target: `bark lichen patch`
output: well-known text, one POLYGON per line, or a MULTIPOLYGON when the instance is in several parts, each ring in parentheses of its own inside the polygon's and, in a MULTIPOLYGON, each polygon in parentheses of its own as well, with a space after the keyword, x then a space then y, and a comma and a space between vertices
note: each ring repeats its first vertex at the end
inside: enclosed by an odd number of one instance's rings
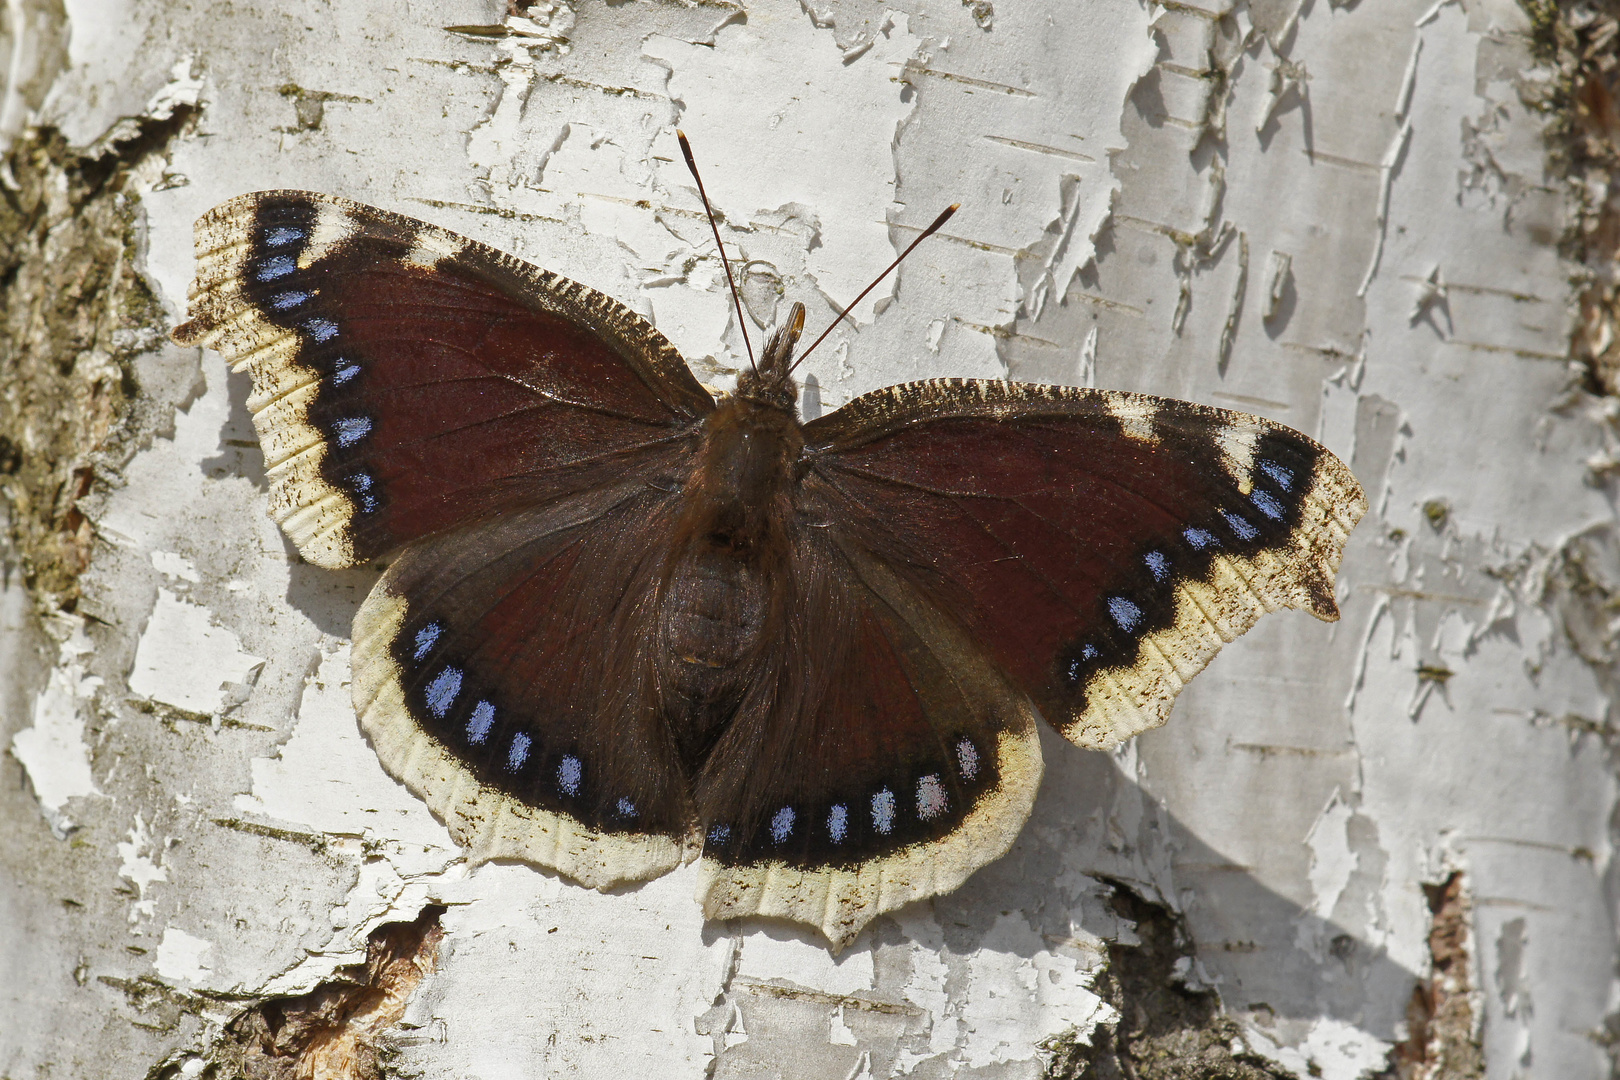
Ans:
POLYGON ((1591 390, 1608 395, 1620 394, 1620 46, 1620 3, 1615 0, 1522 0, 1532 22, 1532 43, 1538 60, 1552 68, 1551 80, 1524 83, 1527 100, 1550 116, 1547 132, 1550 171, 1565 178, 1572 196, 1573 219, 1564 239, 1564 254, 1580 267, 1584 278, 1578 293, 1579 315, 1571 341, 1572 354, 1586 365, 1591 390))
POLYGON ((246 1080, 373 1080, 383 1075, 384 1063, 389 1054, 388 1032, 404 1015, 408 1002, 426 976, 435 969, 444 932, 439 921, 446 908, 429 904, 414 921, 384 924, 369 935, 366 962, 336 971, 335 976, 305 995, 267 1000, 231 1020, 213 1058, 222 1075, 239 1076, 246 1080))
POLYGON ((1052 1056, 1047 1075, 1054 1080, 1283 1080, 1293 1075, 1247 1049, 1239 1023, 1224 1014, 1216 991, 1189 988, 1183 974, 1195 960, 1193 948, 1176 916, 1163 905, 1142 898, 1122 882, 1110 882, 1114 890, 1111 900, 1118 915, 1133 922, 1139 945, 1110 944, 1109 964, 1092 989, 1120 1013, 1119 1023, 1097 1027, 1089 1046, 1067 1036, 1047 1044, 1052 1056))
POLYGON ((1430 975, 1415 986, 1407 1008, 1408 1036, 1391 1051, 1390 1069, 1381 1074, 1381 1080, 1475 1080, 1486 1075, 1471 974, 1471 904, 1462 872, 1453 872, 1442 883, 1423 886, 1432 921, 1428 941, 1431 963, 1430 975))
POLYGON ((98 483, 110 479, 134 448, 140 429, 134 359, 162 342, 163 309, 138 269, 139 220, 130 180, 136 168, 157 157, 190 120, 195 110, 182 105, 162 119, 132 120, 89 149, 72 148, 58 130, 34 129, 18 140, 0 163, 0 443, 0 494, 9 506, 11 531, 28 585, 43 607, 72 610, 78 598, 77 580, 90 558, 93 530, 81 504, 98 483))

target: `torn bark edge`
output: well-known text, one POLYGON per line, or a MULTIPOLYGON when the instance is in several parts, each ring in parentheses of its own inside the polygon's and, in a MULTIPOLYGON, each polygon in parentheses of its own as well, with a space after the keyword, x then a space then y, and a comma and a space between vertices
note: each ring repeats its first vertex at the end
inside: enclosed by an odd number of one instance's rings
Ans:
POLYGON ((1392 1048, 1389 1067, 1375 1080, 1474 1080, 1485 1077, 1485 1065, 1474 983, 1472 908, 1463 872, 1454 870, 1442 883, 1422 885, 1432 918, 1428 940, 1430 975, 1415 986, 1406 1011, 1408 1036, 1392 1048))
POLYGON ((1563 178, 1573 212, 1560 246, 1563 255, 1578 266, 1575 286, 1579 311, 1571 336, 1571 355, 1585 366, 1588 391, 1607 396, 1620 395, 1620 187, 1620 65, 1615 62, 1614 42, 1620 20, 1620 5, 1611 0, 1590 5, 1581 0, 1519 0, 1529 18, 1532 56, 1551 70, 1552 79, 1520 81, 1520 94, 1526 104, 1547 116, 1546 143, 1549 175, 1563 178))
POLYGON ((1110 901, 1117 914, 1133 923, 1139 945, 1108 944, 1109 962, 1092 989, 1119 1012, 1116 1024, 1099 1026, 1092 1034, 1090 1046, 1070 1032, 1042 1045, 1051 1056, 1046 1075, 1054 1080, 1174 1080, 1192 1076, 1224 1080, 1292 1080, 1292 1074, 1258 1054, 1249 1051, 1238 1022, 1225 1015, 1216 990, 1190 987, 1186 975, 1196 964, 1195 949, 1180 917, 1160 902, 1143 897, 1127 881, 1101 878, 1113 891, 1110 901))
POLYGON ((211 1049, 201 1053, 184 1052, 166 1057, 149 1071, 146 1080, 222 1080, 227 1077, 249 1080, 379 1080, 391 1051, 391 1031, 404 1016, 409 1001, 427 976, 436 969, 444 933, 440 921, 446 907, 428 904, 414 921, 382 924, 368 936, 366 962, 338 969, 330 979, 304 995, 266 999, 229 1019, 211 1049))

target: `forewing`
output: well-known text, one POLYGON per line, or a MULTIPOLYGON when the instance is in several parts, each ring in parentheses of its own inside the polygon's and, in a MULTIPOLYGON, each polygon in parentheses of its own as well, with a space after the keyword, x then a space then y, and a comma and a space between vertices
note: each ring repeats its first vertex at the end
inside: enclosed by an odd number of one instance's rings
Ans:
POLYGON ((664 873, 696 852, 687 784, 659 710, 649 625, 678 497, 632 482, 501 516, 474 528, 445 531, 409 545, 389 568, 355 618, 353 659, 355 707, 384 767, 423 798, 478 860, 509 856, 549 867, 596 888, 664 873))
POLYGON ((1361 488, 1344 464, 1305 435, 1261 418, 1173 400, 1110 391, 978 381, 942 380, 891 387, 863 397, 805 427, 810 468, 802 490, 802 509, 845 542, 872 552, 948 610, 1007 674, 1033 696, 1047 719, 1078 745, 1103 749, 1164 721, 1178 692, 1218 651, 1268 611, 1295 606, 1327 621, 1338 618, 1332 587, 1346 538, 1367 507, 1361 488))
POLYGON ((213 346, 254 379, 249 405, 264 450, 272 514, 309 561, 328 567, 353 566, 413 538, 511 506, 580 491, 621 472, 670 439, 684 437, 714 405, 667 340, 644 320, 599 292, 437 227, 344 199, 310 192, 272 191, 241 196, 211 209, 196 225, 197 268, 188 322, 175 331, 176 341, 213 346))
POLYGON ((914 900, 950 891, 1009 848, 1028 816, 1042 772, 1033 711, 1026 696, 993 667, 958 627, 891 571, 857 547, 841 548, 833 538, 805 529, 794 559, 783 632, 767 674, 756 681, 697 779, 695 801, 705 840, 701 896, 710 919, 755 914, 787 918, 818 926, 836 949, 848 944, 871 918, 914 900))

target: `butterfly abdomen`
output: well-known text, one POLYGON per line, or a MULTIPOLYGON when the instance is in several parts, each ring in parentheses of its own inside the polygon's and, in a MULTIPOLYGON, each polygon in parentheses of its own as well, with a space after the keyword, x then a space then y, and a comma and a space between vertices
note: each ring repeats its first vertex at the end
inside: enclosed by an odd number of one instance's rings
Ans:
POLYGON ((803 442, 795 416, 773 405, 736 397, 724 401, 703 424, 703 439, 696 463, 683 488, 683 508, 663 576, 659 606, 663 700, 668 722, 690 770, 698 767, 736 710, 751 676, 753 660, 772 633, 769 625, 785 583, 789 539, 786 532, 796 465, 803 442))

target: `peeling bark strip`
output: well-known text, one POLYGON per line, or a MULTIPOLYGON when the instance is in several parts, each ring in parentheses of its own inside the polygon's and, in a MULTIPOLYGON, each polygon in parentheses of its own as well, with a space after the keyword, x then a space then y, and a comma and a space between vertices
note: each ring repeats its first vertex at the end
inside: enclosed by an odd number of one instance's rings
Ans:
POLYGON ((1523 0, 1532 20, 1537 58, 1554 68, 1554 78, 1525 88, 1540 90, 1535 105, 1552 117, 1547 134, 1551 171, 1568 181, 1574 214, 1563 244, 1565 255, 1584 267, 1588 280, 1579 295, 1580 318, 1572 335, 1572 355, 1587 364, 1589 387, 1605 395, 1620 394, 1620 287, 1615 260, 1620 254, 1620 147, 1620 56, 1616 50, 1616 37, 1620 32, 1620 3, 1573 3, 1568 0, 1523 0))
POLYGON ((0 205, 0 343, 6 378, 0 393, 0 487, 28 583, 41 602, 71 611, 78 597, 77 578, 91 557, 92 526, 78 505, 98 478, 116 470, 135 448, 134 400, 138 390, 132 360, 163 338, 163 311, 140 273, 135 256, 137 215, 126 189, 133 169, 162 152, 195 114, 183 104, 162 119, 144 119, 115 127, 106 139, 83 151, 69 147, 61 132, 40 128, 17 142, 4 159, 5 191, 0 205))
POLYGON ((437 965, 438 948, 444 936, 439 920, 446 908, 430 905, 413 922, 384 924, 369 935, 366 963, 338 970, 336 977, 303 996, 269 1000, 235 1018, 226 1026, 226 1041, 215 1058, 246 1080, 372 1080, 383 1075, 388 1030, 400 1020, 413 993, 437 965))
POLYGON ((1442 884, 1422 886, 1433 918, 1428 942, 1432 966, 1429 978, 1415 987, 1407 1009, 1408 1038, 1392 1049, 1390 1070, 1380 1075, 1387 1080, 1471 1080, 1485 1076, 1485 1061, 1479 1038, 1479 1025, 1472 1000, 1470 940, 1472 912, 1462 873, 1454 872, 1442 884))
POLYGON ((1116 1025, 1098 1027, 1089 1046, 1065 1035, 1047 1046, 1054 1055, 1047 1075, 1055 1080, 1284 1080, 1294 1075, 1246 1049, 1239 1024, 1224 1014, 1216 991, 1189 989, 1186 982, 1197 952, 1176 915, 1163 905, 1141 897, 1122 881, 1109 881, 1114 890, 1111 902, 1116 914, 1132 922, 1140 945, 1109 944, 1109 965, 1093 989, 1122 1016, 1116 1025))

